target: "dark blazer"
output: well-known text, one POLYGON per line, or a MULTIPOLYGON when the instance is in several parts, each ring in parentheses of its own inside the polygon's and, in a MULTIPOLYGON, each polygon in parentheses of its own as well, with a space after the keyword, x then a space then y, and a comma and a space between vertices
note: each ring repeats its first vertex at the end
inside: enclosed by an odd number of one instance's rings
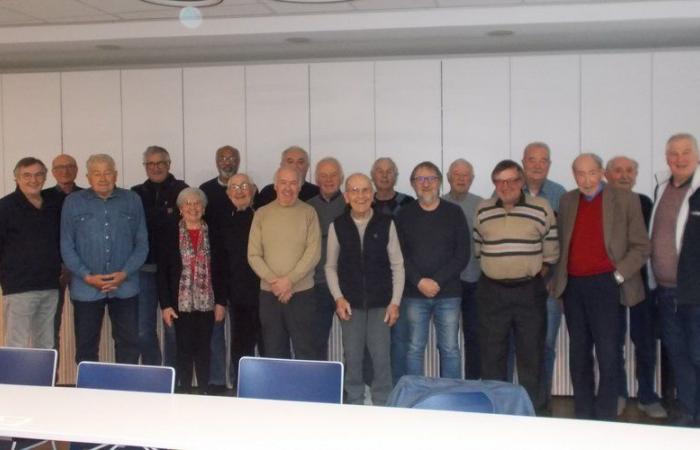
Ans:
MULTIPOLYGON (((603 227, 605 249, 616 270, 626 279, 621 287, 621 301, 631 307, 646 298, 640 270, 650 255, 651 245, 646 230, 639 198, 635 193, 613 188, 608 185, 602 191, 603 227)), ((554 297, 561 298, 566 288, 568 277, 568 260, 572 233, 575 224, 581 192, 576 189, 566 193, 561 197, 558 219, 558 226, 560 245, 560 258, 554 277, 554 297)))

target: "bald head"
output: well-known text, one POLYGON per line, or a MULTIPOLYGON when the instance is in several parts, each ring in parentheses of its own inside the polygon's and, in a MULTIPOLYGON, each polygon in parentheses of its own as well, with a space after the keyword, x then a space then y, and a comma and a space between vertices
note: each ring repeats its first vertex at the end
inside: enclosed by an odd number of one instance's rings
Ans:
POLYGON ((53 159, 51 171, 59 186, 63 190, 69 192, 73 190, 74 184, 78 171, 76 160, 71 156, 67 154, 61 154, 53 159))

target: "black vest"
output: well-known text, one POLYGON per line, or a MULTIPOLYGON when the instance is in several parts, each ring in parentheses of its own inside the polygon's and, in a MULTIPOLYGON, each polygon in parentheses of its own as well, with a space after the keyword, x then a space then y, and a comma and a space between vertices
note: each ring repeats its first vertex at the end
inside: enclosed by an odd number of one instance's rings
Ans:
POLYGON ((358 230, 349 211, 334 220, 334 228, 339 242, 340 250, 338 260, 338 276, 341 291, 353 308, 361 308, 386 307, 390 302, 392 295, 392 274, 387 250, 390 226, 392 221, 391 217, 375 212, 367 225, 365 232, 362 247, 358 230))

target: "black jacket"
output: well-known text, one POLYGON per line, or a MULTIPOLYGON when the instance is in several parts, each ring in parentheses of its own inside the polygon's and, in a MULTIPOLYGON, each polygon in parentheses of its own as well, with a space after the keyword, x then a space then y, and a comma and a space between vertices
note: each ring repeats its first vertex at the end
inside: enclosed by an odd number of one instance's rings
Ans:
POLYGON ((179 223, 179 211, 176 205, 177 195, 188 186, 184 181, 175 179, 175 177, 170 173, 162 183, 157 183, 147 180, 143 183, 132 187, 131 189, 138 194, 141 199, 144 209, 149 239, 149 254, 146 260, 146 264, 156 263, 157 259, 158 238, 166 226, 179 223))

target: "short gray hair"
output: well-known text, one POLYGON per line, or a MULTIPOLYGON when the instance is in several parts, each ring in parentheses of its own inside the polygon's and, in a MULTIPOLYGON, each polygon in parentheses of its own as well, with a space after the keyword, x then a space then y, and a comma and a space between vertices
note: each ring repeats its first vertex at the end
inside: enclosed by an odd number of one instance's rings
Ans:
POLYGON ((696 153, 698 152, 698 145, 697 140, 694 135, 686 132, 681 132, 672 135, 667 141, 666 146, 666 150, 667 152, 671 143, 681 140, 687 140, 691 142, 693 148, 696 153))
POLYGON ((146 162, 147 158, 151 156, 156 154, 160 154, 164 155, 167 162, 171 161, 169 153, 166 149, 160 146, 152 145, 147 147, 143 154, 143 161, 146 162))
POLYGON ((345 178, 342 166, 338 159, 334 157, 329 156, 323 158, 317 162, 315 172, 316 178, 318 175, 318 169, 322 164, 327 163, 331 163, 335 165, 338 170, 340 177, 340 184, 342 185, 345 178))
POLYGON ((618 155, 608 160, 605 167, 605 170, 608 171, 612 170, 615 162, 620 159, 625 159, 632 162, 636 171, 637 170, 639 166, 637 161, 632 158, 628 157, 624 155, 618 155))
POLYGON ((289 170, 294 172, 297 176, 298 181, 300 188, 302 184, 303 186, 304 180, 302 176, 302 173, 297 170, 296 167, 290 166, 281 166, 276 170, 274 174, 273 179, 274 184, 276 184, 278 180, 278 176, 281 171, 284 170, 289 170))
POLYGON ((396 164, 391 157, 378 157, 374 162, 371 168, 370 174, 374 174, 375 170, 376 170, 379 163, 384 162, 388 162, 391 166, 394 172, 396 179, 398 179, 399 172, 396 164))
POLYGON ((595 161, 595 162, 601 170, 604 169, 604 164, 602 158, 596 154, 591 152, 586 152, 580 154, 576 157, 572 163, 572 170, 575 170, 575 165, 578 160, 584 157, 589 157, 595 161))
POLYGON ((541 148, 545 149, 547 154, 547 158, 551 160, 551 150, 548 144, 544 142, 540 141, 533 141, 535 142, 528 143, 525 147, 523 151, 523 159, 525 158, 527 151, 531 149, 532 148, 541 148))
POLYGON ((200 189, 195 187, 188 187, 179 192, 176 201, 177 208, 181 208, 184 203, 188 197, 195 196, 199 197, 199 199, 203 207, 206 208, 208 201, 206 194, 200 189))
POLYGON ((13 172, 15 177, 17 177, 19 173, 20 169, 31 166, 37 164, 41 166, 44 174, 48 172, 47 168, 43 162, 39 159, 34 157, 24 157, 18 161, 14 168, 13 172))
POLYGON ((358 172, 356 172, 347 177, 346 181, 345 182, 345 187, 346 193, 348 190, 348 186, 350 181, 354 178, 359 178, 365 180, 369 183, 370 188, 374 193, 374 189, 372 181, 370 177, 369 177, 365 174, 358 172))
POLYGON ((284 163, 285 158, 289 153, 293 151, 297 151, 302 152, 305 156, 305 157, 308 163, 309 159, 309 156, 307 151, 303 148, 297 145, 293 145, 288 147, 284 150, 283 151, 281 155, 281 163, 284 163))
POLYGON ((116 165, 114 159, 110 155, 106 154, 93 154, 87 159, 86 164, 86 168, 89 172, 91 165, 99 163, 105 163, 109 165, 111 169, 116 170, 116 165))
POLYGON ((473 177, 474 175, 474 168, 472 164, 470 162, 463 158, 459 158, 455 160, 449 165, 447 175, 449 179, 454 168, 458 165, 465 165, 471 170, 472 174, 473 177))

